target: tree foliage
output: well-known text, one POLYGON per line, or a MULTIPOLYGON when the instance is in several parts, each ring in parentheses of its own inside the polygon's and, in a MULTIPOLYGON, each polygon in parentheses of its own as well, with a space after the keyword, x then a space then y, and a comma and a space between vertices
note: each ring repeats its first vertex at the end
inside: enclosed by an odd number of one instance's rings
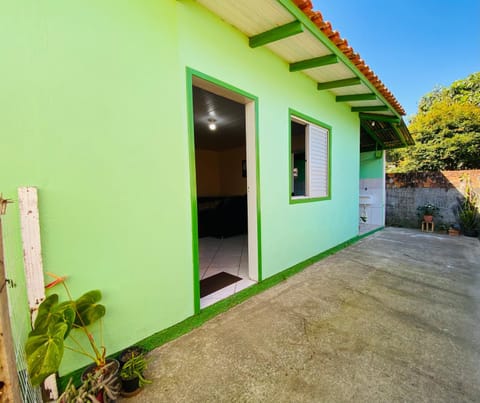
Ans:
POLYGON ((389 153, 388 160, 394 167, 390 172, 398 172, 473 169, 480 168, 480 72, 471 75, 465 79, 456 81, 448 88, 438 87, 421 98, 418 110, 408 127, 417 144, 407 149, 397 150, 389 153))

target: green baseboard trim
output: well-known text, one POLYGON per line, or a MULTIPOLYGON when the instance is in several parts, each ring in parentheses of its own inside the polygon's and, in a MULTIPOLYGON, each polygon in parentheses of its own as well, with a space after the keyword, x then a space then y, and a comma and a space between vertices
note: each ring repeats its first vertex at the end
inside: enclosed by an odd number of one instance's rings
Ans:
MULTIPOLYGON (((170 327, 156 333, 134 344, 143 348, 148 352, 191 331, 218 315, 226 311, 252 297, 282 282, 315 263, 352 245, 362 239, 384 229, 384 227, 379 227, 367 233, 352 238, 338 245, 299 263, 289 268, 243 290, 229 297, 201 310, 199 314, 190 317, 170 327)), ((69 379, 73 378, 74 384, 79 385, 82 372, 87 367, 83 367, 59 378, 58 382, 59 390, 63 391, 67 384, 69 379)), ((118 352, 108 357, 117 358, 120 352, 118 352)))
POLYGON ((357 237, 358 239, 359 240, 371 235, 375 233, 384 229, 385 229, 385 226, 382 226, 375 229, 360 235, 357 237))

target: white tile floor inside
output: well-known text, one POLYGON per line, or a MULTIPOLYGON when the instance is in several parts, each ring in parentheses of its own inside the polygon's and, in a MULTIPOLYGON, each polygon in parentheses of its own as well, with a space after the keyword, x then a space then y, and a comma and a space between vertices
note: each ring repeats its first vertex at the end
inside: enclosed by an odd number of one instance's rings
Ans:
POLYGON ((241 280, 213 293, 201 298, 200 305, 202 309, 256 283, 248 277, 248 259, 247 234, 221 239, 210 237, 199 238, 200 272, 200 279, 208 278, 220 272, 226 272, 242 278, 241 280))

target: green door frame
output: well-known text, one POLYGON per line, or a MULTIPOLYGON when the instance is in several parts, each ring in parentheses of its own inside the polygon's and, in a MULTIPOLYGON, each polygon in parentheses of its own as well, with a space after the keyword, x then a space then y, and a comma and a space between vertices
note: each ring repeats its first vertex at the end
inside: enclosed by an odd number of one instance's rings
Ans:
MULTIPOLYGON (((255 150, 255 181, 256 189, 255 196, 256 214, 257 274, 257 283, 262 281, 261 227, 260 180, 259 147, 258 130, 258 97, 198 71, 187 67, 187 105, 188 127, 189 164, 190 178, 191 202, 192 230, 192 244, 193 272, 194 308, 195 315, 200 312, 200 286, 199 263, 199 249, 198 224, 196 170, 195 157, 194 122, 193 97, 193 87, 195 79, 199 79, 222 89, 224 89, 246 100, 243 103, 247 110, 247 105, 253 103, 254 111, 254 130, 255 134, 254 138, 255 150)), ((249 198, 247 195, 247 204, 249 204, 249 198)), ((251 212, 248 207, 249 217, 251 212)))

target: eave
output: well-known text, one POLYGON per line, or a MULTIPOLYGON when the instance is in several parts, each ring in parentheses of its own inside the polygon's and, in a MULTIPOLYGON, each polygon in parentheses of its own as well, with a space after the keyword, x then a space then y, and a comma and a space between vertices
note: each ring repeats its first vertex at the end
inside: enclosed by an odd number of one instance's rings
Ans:
POLYGON ((361 115, 360 145, 361 143, 360 151, 362 152, 378 150, 385 150, 406 147, 414 144, 414 141, 403 120, 401 119, 397 122, 390 120, 386 120, 384 115, 379 119, 371 115, 361 115))
MULTIPOLYGON (((359 56, 336 31, 332 31, 330 23, 323 21, 321 14, 312 10, 310 0, 233 0, 198 0, 196 1, 247 36, 251 47, 255 49, 262 46, 267 48, 287 63, 291 74, 305 74, 316 82, 319 91, 328 91, 334 95, 337 102, 341 102, 348 105, 353 113, 371 113, 377 116, 384 116, 392 118, 397 122, 401 122, 401 116, 406 113, 395 98, 359 56)), ((402 132, 394 130, 402 144, 409 144, 401 139, 402 132)))

